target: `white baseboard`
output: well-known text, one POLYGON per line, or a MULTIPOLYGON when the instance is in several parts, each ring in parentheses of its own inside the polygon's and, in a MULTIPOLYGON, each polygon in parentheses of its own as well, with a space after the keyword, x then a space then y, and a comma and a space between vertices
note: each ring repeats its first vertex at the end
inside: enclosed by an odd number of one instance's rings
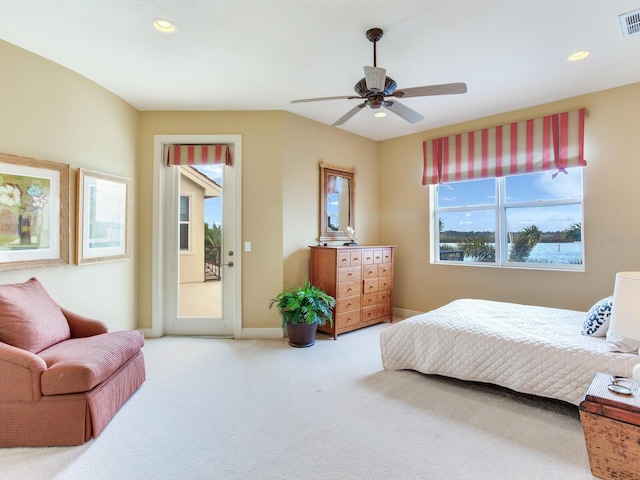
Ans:
POLYGON ((284 338, 284 332, 282 328, 243 328, 241 332, 241 339, 280 339, 284 338))
POLYGON ((398 308, 393 307, 393 314, 394 318, 408 318, 425 312, 422 312, 416 311, 398 308))
POLYGON ((137 329, 140 330, 143 334, 145 339, 156 338, 160 338, 156 335, 154 335, 154 332, 152 328, 143 328, 141 329, 137 329))
MULTIPOLYGON (((243 328, 241 334, 241 339, 280 339, 284 338, 283 328, 243 328)), ((138 329, 143 332, 145 338, 160 338, 154 335, 153 329, 148 328, 138 329)))

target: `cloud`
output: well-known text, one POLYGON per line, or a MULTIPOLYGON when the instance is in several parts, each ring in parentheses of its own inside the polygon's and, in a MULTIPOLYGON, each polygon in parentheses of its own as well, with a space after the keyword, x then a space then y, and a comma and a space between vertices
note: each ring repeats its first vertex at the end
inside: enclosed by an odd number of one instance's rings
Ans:
POLYGON ((582 196, 582 174, 580 168, 567 169, 568 174, 558 173, 555 179, 551 178, 552 172, 537 177, 535 185, 539 189, 550 194, 551 198, 574 198, 582 196))

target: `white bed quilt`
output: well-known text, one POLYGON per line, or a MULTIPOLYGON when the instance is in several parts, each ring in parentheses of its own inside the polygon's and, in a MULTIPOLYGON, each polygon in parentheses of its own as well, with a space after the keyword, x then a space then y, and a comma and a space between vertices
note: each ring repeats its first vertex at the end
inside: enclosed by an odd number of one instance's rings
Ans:
POLYGON ((461 299, 429 312, 406 319, 383 331, 380 338, 383 367, 388 370, 410 369, 427 374, 435 374, 466 380, 496 384, 519 392, 557 399, 579 405, 596 372, 609 373, 613 375, 630 376, 633 367, 640 362, 640 356, 636 354, 610 352, 606 339, 584 336, 580 333, 586 312, 474 299, 461 299))

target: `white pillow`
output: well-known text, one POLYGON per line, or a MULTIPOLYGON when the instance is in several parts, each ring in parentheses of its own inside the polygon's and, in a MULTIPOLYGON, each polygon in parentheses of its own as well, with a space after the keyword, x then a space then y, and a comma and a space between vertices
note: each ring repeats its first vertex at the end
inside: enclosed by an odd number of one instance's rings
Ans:
POLYGON ((588 312, 583 324, 582 330, 582 334, 587 336, 604 337, 607 333, 610 321, 613 299, 613 295, 600 300, 593 305, 588 312))

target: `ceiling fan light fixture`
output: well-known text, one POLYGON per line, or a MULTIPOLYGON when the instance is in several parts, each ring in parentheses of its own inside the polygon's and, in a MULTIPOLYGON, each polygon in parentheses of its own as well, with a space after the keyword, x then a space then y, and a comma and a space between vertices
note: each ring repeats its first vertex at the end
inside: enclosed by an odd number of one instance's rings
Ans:
POLYGON ((584 59, 589 56, 590 52, 586 50, 582 51, 578 51, 571 54, 568 58, 569 61, 579 61, 584 59))
POLYGON ((385 91, 386 75, 386 69, 377 67, 365 66, 364 68, 366 85, 369 90, 375 92, 385 91))
POLYGON ((159 18, 154 19, 152 24, 154 28, 158 31, 162 33, 174 33, 177 28, 175 24, 171 21, 167 19, 159 18))
POLYGON ((379 111, 374 114, 374 117, 379 118, 381 118, 386 117, 387 113, 383 111, 379 111))

